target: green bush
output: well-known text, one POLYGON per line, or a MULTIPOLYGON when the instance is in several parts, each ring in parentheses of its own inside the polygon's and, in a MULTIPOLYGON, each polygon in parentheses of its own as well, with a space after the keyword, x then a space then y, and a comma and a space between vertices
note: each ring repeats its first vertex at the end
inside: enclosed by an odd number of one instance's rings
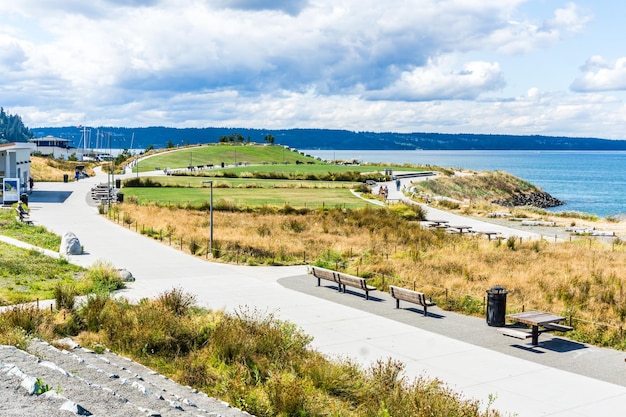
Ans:
POLYGON ((97 261, 86 273, 86 279, 91 285, 91 290, 97 293, 104 292, 106 293, 125 288, 125 285, 118 270, 111 264, 105 262, 97 261))
POLYGON ((54 289, 54 297, 57 309, 60 310, 62 309, 73 310, 75 305, 75 299, 77 292, 74 286, 64 285, 58 284, 54 289))

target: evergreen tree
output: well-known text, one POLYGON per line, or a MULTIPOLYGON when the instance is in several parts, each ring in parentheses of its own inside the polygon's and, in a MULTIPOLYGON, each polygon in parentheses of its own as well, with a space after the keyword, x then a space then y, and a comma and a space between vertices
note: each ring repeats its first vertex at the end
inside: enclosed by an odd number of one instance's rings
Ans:
POLYGON ((32 132, 26 127, 24 125, 20 116, 16 115, 12 115, 5 112, 4 108, 0 107, 0 143, 15 142, 25 142, 32 138, 33 136, 32 132))

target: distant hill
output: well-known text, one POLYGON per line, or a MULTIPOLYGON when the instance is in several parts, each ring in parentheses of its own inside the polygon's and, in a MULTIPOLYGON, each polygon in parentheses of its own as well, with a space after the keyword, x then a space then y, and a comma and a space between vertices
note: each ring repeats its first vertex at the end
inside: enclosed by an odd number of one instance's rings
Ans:
MULTIPOLYGON (((169 143, 175 146, 181 145, 218 142, 220 137, 235 134, 242 135, 246 141, 264 143, 265 135, 274 135, 275 143, 299 149, 362 150, 412 150, 416 149, 433 150, 626 150, 626 140, 611 140, 595 138, 582 138, 564 137, 468 134, 368 132, 355 132, 344 130, 316 129, 286 129, 282 130, 236 128, 182 128, 157 127, 139 128, 100 127, 88 129, 88 148, 121 148, 144 149, 151 145, 157 148, 164 148, 169 143)), ((82 138, 83 127, 66 127, 54 128, 42 127, 30 129, 35 138, 49 135, 73 140, 74 147, 83 148, 82 138)))

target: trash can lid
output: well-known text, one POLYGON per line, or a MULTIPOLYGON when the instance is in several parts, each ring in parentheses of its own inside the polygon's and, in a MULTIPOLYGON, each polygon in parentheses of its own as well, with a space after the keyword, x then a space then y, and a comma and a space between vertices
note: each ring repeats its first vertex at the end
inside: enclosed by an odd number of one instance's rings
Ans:
POLYGON ((487 293, 492 294, 507 294, 508 292, 503 287, 499 286, 494 286, 487 290, 487 293))

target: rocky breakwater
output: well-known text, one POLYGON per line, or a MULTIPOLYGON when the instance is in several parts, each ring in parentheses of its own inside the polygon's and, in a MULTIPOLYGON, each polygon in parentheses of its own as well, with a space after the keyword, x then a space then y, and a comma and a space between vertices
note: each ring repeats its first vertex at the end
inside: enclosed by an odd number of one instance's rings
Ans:
POLYGON ((538 192, 516 194, 511 197, 506 199, 496 200, 492 201, 492 203, 508 207, 525 206, 529 206, 541 208, 547 208, 560 206, 564 204, 564 202, 543 191, 536 191, 538 192))

